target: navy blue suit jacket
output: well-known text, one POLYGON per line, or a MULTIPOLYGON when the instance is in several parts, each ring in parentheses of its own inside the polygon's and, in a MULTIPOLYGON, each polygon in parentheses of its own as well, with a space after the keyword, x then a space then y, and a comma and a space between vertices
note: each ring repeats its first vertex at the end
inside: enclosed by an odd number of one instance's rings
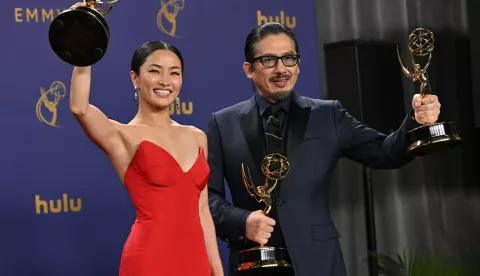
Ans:
MULTIPOLYGON (((344 156, 373 168, 391 169, 400 167, 411 161, 406 155, 408 144, 405 135, 407 131, 419 126, 408 114, 397 131, 387 136, 359 122, 345 111, 338 101, 313 99, 301 96, 294 91, 288 119, 289 125, 286 155, 290 164, 290 171, 281 184, 281 189, 276 202, 279 220, 287 247, 297 276, 345 276, 345 269, 338 239, 339 235, 332 219, 329 208, 329 183, 333 169, 340 157, 344 156)), ((264 209, 265 205, 257 202, 248 194, 242 180, 241 169, 242 163, 249 167, 252 178, 256 185, 263 184, 264 178, 260 170, 260 165, 264 155, 264 137, 255 97, 214 113, 210 119, 207 132, 208 140, 208 160, 211 171, 209 182, 209 203, 216 229, 217 237, 229 243, 230 253, 230 272, 236 267, 235 252, 259 245, 244 238, 246 218, 251 211, 264 209), (224 179, 228 183, 233 203, 228 202, 225 197, 224 179)))

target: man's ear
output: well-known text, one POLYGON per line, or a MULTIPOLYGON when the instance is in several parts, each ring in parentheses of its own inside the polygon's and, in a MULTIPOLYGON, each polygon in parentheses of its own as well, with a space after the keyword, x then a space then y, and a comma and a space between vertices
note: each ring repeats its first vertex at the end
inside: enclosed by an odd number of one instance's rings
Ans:
POLYGON ((253 69, 253 64, 252 64, 248 62, 244 62, 243 64, 243 68, 246 75, 249 79, 252 79, 253 69))
POLYGON ((298 74, 300 74, 300 58, 298 61, 298 66, 297 64, 298 68, 298 74))

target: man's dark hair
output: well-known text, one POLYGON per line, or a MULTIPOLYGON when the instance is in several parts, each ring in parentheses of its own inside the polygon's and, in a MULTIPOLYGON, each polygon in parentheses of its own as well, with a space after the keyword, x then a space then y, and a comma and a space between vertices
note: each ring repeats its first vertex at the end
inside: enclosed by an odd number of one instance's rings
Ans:
POLYGON ((256 46, 257 43, 268 35, 272 35, 285 34, 291 38, 294 41, 296 53, 299 54, 298 43, 295 35, 286 25, 275 22, 270 22, 261 25, 252 30, 247 37, 245 43, 244 50, 245 56, 245 60, 248 62, 255 58, 256 46))

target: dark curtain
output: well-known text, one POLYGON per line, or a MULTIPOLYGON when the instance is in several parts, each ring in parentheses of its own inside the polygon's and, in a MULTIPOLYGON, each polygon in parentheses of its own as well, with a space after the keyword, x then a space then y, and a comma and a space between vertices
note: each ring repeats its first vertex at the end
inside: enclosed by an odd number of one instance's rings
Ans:
MULTIPOLYGON (((478 161, 478 135, 475 134, 471 85, 467 7, 467 0, 316 0, 316 8, 321 70, 322 98, 328 98, 327 83, 325 76, 323 44, 354 39, 376 39, 391 41, 400 44, 404 60, 408 60, 407 41, 409 33, 419 27, 430 28, 435 34, 435 48, 429 73, 434 94, 438 95, 442 104, 440 121, 454 121, 458 132, 465 139, 461 146, 438 154, 418 158, 407 166, 396 170, 372 170, 371 175, 374 199, 377 251, 392 255, 412 249, 439 253, 448 259, 480 264, 480 201, 478 176, 480 169, 478 161)), ((331 184, 331 208, 335 222, 340 232, 342 249, 349 276, 368 275, 368 266, 364 259, 367 254, 365 199, 362 169, 360 164, 343 158, 337 165, 331 184)), ((406 113, 411 107, 411 99, 418 90, 418 84, 414 84, 404 77, 404 104, 406 113)), ((385 104, 400 104, 388 102, 388 91, 384 91, 385 104)), ((385 70, 401 70, 397 67, 385 70)))

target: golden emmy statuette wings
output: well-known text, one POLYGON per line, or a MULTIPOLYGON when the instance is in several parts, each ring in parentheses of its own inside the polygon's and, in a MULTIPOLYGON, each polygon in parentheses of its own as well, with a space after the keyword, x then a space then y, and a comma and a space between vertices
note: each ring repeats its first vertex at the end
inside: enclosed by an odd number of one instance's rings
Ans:
POLYGON ((82 67, 92 65, 101 60, 107 51, 110 38, 110 29, 108 24, 104 17, 118 0, 114 0, 103 2, 96 0, 84 0, 82 5, 75 5, 65 10, 55 17, 49 27, 49 42, 52 49, 61 60, 71 65, 82 67))
MULTIPOLYGON (((261 202, 265 204, 264 215, 269 216, 273 203, 271 194, 279 184, 279 181, 287 176, 290 166, 286 157, 277 153, 273 153, 264 157, 261 166, 261 170, 266 179, 262 185, 256 186, 253 182, 251 177, 249 168, 242 163, 241 169, 243 181, 247 191, 257 202, 261 202)), ((236 253, 239 260, 239 265, 236 271, 243 271, 255 269, 278 267, 292 267, 289 258, 288 253, 285 248, 266 246, 259 246, 236 253)))
MULTIPOLYGON (((401 69, 405 76, 413 82, 420 82, 419 93, 423 99, 432 94, 432 91, 427 70, 431 64, 434 47, 435 38, 433 32, 427 29, 422 28, 418 28, 410 33, 408 41, 408 46, 412 68, 412 72, 407 68, 400 54, 400 51, 397 45, 397 54, 401 69), (427 59, 423 67, 418 60, 427 59)), ((412 156, 422 156, 428 154, 437 152, 457 145, 461 142, 462 138, 457 134, 454 122, 438 122, 436 123, 427 123, 422 126, 412 130, 407 133, 410 144, 407 153, 412 156)))

